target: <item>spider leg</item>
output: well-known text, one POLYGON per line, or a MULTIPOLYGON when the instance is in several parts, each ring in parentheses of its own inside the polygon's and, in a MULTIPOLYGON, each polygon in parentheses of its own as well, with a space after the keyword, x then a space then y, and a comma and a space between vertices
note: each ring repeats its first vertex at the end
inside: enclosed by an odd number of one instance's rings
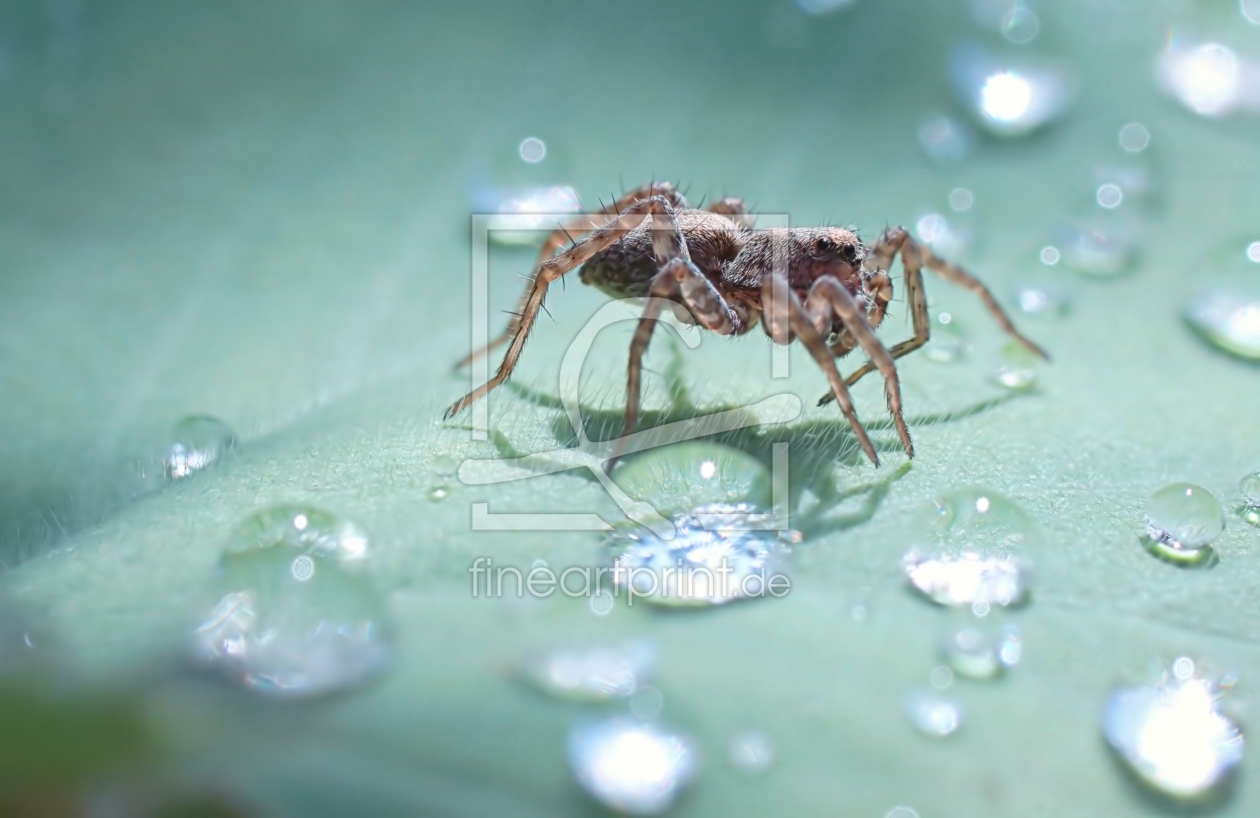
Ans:
POLYGON ((710 212, 727 216, 738 225, 747 229, 753 229, 753 219, 742 199, 731 197, 727 197, 713 203, 706 209, 710 212))
POLYGON ((762 302, 764 330, 779 345, 789 343, 794 336, 802 342, 825 374, 844 415, 849 422, 863 450, 874 465, 879 466, 878 455, 864 428, 858 419, 846 386, 835 365, 835 361, 823 338, 812 323, 782 272, 776 270, 764 280, 762 302))
MULTIPOLYGON (((890 279, 886 272, 881 271, 870 275, 865 284, 866 289, 870 296, 871 306, 866 315, 868 324, 873 328, 879 327, 886 315, 887 308, 893 297, 893 291, 890 279)), ((858 341, 851 333, 846 331, 834 342, 829 347, 834 357, 842 358, 858 346, 858 341)))
MULTIPOLYGON (((652 183, 640 186, 593 213, 580 214, 569 219, 548 234, 541 247, 534 265, 534 278, 540 273, 544 263, 553 257, 559 249, 569 242, 573 242, 607 223, 606 217, 621 213, 633 204, 657 196, 664 196, 675 210, 687 209, 688 204, 684 197, 669 183, 652 183)), ((455 365, 455 369, 461 368, 512 339, 516 335, 532 286, 523 294, 506 330, 491 341, 488 345, 469 354, 455 365)))
POLYGON ((805 303, 805 312, 813 321, 815 327, 831 328, 835 317, 843 323, 847 334, 856 340, 867 354, 869 361, 879 369, 885 378, 887 404, 908 457, 914 457, 912 441, 904 419, 898 375, 893 358, 876 335, 864 312, 852 294, 836 278, 822 277, 812 285, 805 303))
POLYGON ((641 380, 642 362, 663 307, 670 301, 683 304, 697 323, 707 329, 722 335, 741 334, 747 327, 741 315, 727 303, 713 283, 691 263, 685 244, 681 244, 681 252, 670 259, 653 279, 649 293, 650 297, 638 322, 631 344, 628 368, 626 411, 621 434, 608 465, 610 470, 619 457, 621 441, 634 432, 637 427, 641 396, 641 380))
MULTIPOLYGON (((653 196, 633 203, 600 228, 557 255, 544 261, 530 283, 510 346, 495 375, 486 383, 472 391, 448 408, 444 417, 450 418, 498 386, 510 376, 517 363, 525 341, 536 319, 549 284, 581 265, 593 256, 619 240, 636 227, 649 215, 666 214, 673 219, 671 206, 665 196, 653 196)), ((654 231, 654 245, 664 242, 666 251, 673 249, 673 242, 661 235, 667 231, 654 231)), ((682 241, 681 233, 677 233, 677 240, 682 241)))

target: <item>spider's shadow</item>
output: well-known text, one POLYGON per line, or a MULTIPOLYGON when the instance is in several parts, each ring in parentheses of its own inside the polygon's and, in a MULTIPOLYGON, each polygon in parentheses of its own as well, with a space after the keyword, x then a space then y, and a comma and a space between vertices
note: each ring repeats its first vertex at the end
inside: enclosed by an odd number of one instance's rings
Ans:
MULTIPOLYGON (((910 461, 875 480, 855 486, 840 487, 836 479, 835 465, 858 466, 868 462, 848 422, 841 417, 833 420, 813 419, 766 426, 755 425, 696 438, 742 450, 771 470, 773 445, 789 442, 789 508, 793 527, 808 536, 852 528, 871 520, 894 483, 910 471, 910 461), (845 508, 847 501, 863 497, 857 508, 845 508)), ((638 429, 643 430, 670 423, 689 420, 717 412, 741 410, 740 404, 715 404, 701 409, 694 404, 682 373, 682 358, 678 347, 671 344, 672 358, 662 373, 669 402, 664 409, 642 410, 638 429)), ((580 443, 559 398, 509 380, 508 387, 521 398, 537 406, 559 411, 550 428, 559 446, 577 447, 580 443)), ((625 407, 607 408, 578 404, 583 426, 590 441, 607 441, 620 435, 625 407)), ((954 411, 907 418, 910 428, 942 424, 980 414, 1017 396, 1010 392, 954 411)), ((872 434, 872 442, 880 453, 898 454, 902 450, 891 419, 879 419, 864 424, 870 433, 894 432, 890 435, 872 434)), ((523 457, 501 434, 491 436, 501 456, 509 458, 523 457)), ((648 453, 644 452, 624 457, 625 463, 648 453)), ((582 470, 587 480, 595 477, 582 470)))

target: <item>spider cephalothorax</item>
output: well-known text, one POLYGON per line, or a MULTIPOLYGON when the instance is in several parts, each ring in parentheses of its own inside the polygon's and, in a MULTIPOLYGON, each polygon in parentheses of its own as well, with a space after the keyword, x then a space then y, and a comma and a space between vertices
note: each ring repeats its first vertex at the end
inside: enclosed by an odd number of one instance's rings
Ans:
POLYGON ((550 283, 580 266, 580 280, 618 298, 649 298, 631 344, 623 438, 637 427, 642 359, 664 302, 674 301, 691 322, 723 335, 743 335, 759 323, 776 344, 801 340, 827 376, 832 391, 819 402, 837 400, 867 456, 878 465, 876 452, 852 406, 847 388, 875 368, 884 375, 888 405, 907 455, 914 456, 903 414, 895 360, 928 342, 930 327, 922 281, 922 267, 976 293, 1006 332, 1037 354, 1046 357, 1040 348, 1018 332, 986 287, 969 272, 935 255, 900 228, 890 228, 868 249, 853 232, 839 227, 754 229, 740 199, 724 199, 703 210, 693 209, 672 185, 661 183, 638 188, 596 214, 577 217, 549 235, 541 250, 536 272, 506 332, 467 360, 511 340, 507 354, 492 380, 469 393, 446 412, 452 416, 506 380, 514 368, 550 283), (900 253, 915 335, 887 349, 875 334, 894 292, 887 270, 900 253), (860 346, 870 359, 846 379, 841 378, 834 361, 860 346), (565 239, 583 235, 558 254, 565 239))

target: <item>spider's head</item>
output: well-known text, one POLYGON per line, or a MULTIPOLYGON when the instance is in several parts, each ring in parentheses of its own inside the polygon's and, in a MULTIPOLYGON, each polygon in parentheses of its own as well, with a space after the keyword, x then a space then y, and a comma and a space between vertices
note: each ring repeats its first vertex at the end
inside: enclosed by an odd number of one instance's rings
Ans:
POLYGON ((866 251, 859 238, 852 231, 835 227, 804 228, 793 231, 798 252, 790 277, 794 285, 808 287, 815 281, 825 276, 837 278, 852 290, 860 279, 862 262, 866 251))

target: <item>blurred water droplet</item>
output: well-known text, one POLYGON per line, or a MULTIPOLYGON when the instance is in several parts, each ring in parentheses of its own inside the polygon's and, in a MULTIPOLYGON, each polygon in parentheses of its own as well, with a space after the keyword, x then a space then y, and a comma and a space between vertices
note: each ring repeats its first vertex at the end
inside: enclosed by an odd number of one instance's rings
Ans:
POLYGON ((869 616, 869 610, 864 604, 856 603, 850 607, 850 616, 853 621, 858 622, 865 622, 869 616))
POLYGON ((536 244, 551 230, 555 229, 562 216, 577 212, 580 206, 577 194, 573 187, 566 185, 552 185, 532 188, 513 194, 491 194, 482 198, 489 200, 493 209, 502 214, 521 216, 512 230, 490 230, 488 239, 498 244, 512 246, 527 246, 536 244))
POLYGON ((1070 311, 1070 298, 1063 289, 1055 286, 1036 284, 1025 284, 1019 286, 1015 292, 1015 300, 1022 312, 1031 316, 1060 318, 1070 311))
POLYGON ((1020 3, 1015 3, 1003 18, 1001 29, 1003 36, 1009 41, 1018 45, 1026 44, 1034 40, 1039 31, 1039 20, 1033 11, 1020 3))
POLYGON ((1073 95, 1070 83, 1062 70, 1045 65, 1002 63, 978 46, 972 44, 958 47, 951 56, 950 67, 955 91, 978 124, 994 135, 1001 137, 1015 137, 1025 135, 1048 124, 1057 118, 1067 109, 1073 95))
POLYGON ((208 617, 193 633, 193 648, 196 659, 248 688, 269 695, 292 697, 317 695, 360 685, 381 672, 392 654, 382 605, 365 581, 346 570, 366 553, 366 538, 347 548, 339 545, 347 530, 322 512, 311 511, 306 515, 283 515, 292 522, 305 517, 305 523, 277 539, 259 534, 276 530, 275 515, 265 512, 241 525, 222 561, 222 586, 228 589, 208 617))
MULTIPOLYGON (((984 605, 1010 606, 1021 602, 1027 594, 1025 577, 1020 565, 1013 557, 983 558, 974 553, 965 552, 956 556, 924 557, 912 551, 903 558, 903 567, 911 584, 926 597, 939 604, 953 606, 984 605)), ((988 613, 988 607, 983 607, 984 615, 988 613)))
POLYGON ((521 159, 528 163, 535 164, 541 162, 546 156, 547 151, 546 144, 540 139, 536 137, 526 137, 520 144, 518 150, 521 159))
POLYGON ((766 734, 756 731, 745 731, 732 737, 728 750, 731 761, 738 770, 746 774, 761 774, 770 766, 774 759, 775 752, 773 743, 766 734))
POLYGON ((1017 504, 1000 494, 987 489, 971 487, 953 490, 935 498, 928 523, 928 537, 937 551, 949 554, 973 552, 986 556, 1005 556, 1020 552, 1039 541, 1039 534, 1034 523, 1017 504))
POLYGON ((1220 43, 1213 42, 1194 44, 1174 36, 1160 58, 1157 77, 1164 89, 1194 113, 1207 117, 1219 117, 1240 109, 1260 109, 1260 66, 1251 61, 1243 60, 1230 48, 1220 43))
POLYGON ((954 677, 952 669, 945 666, 936 666, 929 674, 929 682, 933 688, 940 690, 948 689, 953 683, 954 677))
POLYGON ((611 809, 630 814, 655 814, 665 811, 672 805, 680 790, 689 783, 695 773, 696 759, 690 742, 683 736, 656 725, 622 718, 613 718, 575 728, 569 735, 568 752, 570 767, 579 784, 594 798, 611 809))
POLYGON ((851 6, 855 4, 857 0, 796 0, 797 5, 800 9, 808 14, 815 15, 821 15, 831 13, 851 6))
POLYGON ((741 598, 784 595, 790 585, 782 572, 786 552, 773 531, 748 530, 748 526, 769 519, 748 505, 710 504, 673 517, 676 533, 673 539, 665 540, 648 531, 630 537, 624 532, 615 532, 609 542, 620 551, 613 564, 614 583, 631 594, 631 602, 638 598, 662 606, 705 606, 722 604, 741 598))
POLYGON ((1224 512, 1218 501, 1204 488, 1190 483, 1173 483, 1152 494, 1145 511, 1146 532, 1142 543, 1155 555, 1178 565, 1200 565, 1215 559, 1209 544, 1223 532, 1225 524, 1224 512))
POLYGON ((1245 737, 1236 724, 1218 710, 1219 688, 1207 680, 1193 676, 1193 666, 1191 662, 1191 674, 1182 678, 1172 673, 1157 685, 1117 689, 1108 699, 1102 721, 1103 734, 1120 759, 1144 782, 1166 796, 1188 799, 1202 796, 1224 781, 1242 761, 1245 737))
POLYGON ((1148 147, 1150 142, 1150 132, 1142 123, 1132 122, 1124 125, 1119 131, 1118 140, 1121 148, 1128 153, 1140 153, 1148 147))
POLYGON ((994 631, 971 627, 959 630, 947 642, 944 652, 951 668, 958 674, 971 679, 986 680, 995 678, 1018 663, 1022 657, 1022 646, 1017 629, 1012 626, 1006 626, 994 631))
POLYGON ((656 718, 662 710, 664 705, 663 696, 660 690, 651 686, 645 686, 634 692, 630 699, 630 709, 634 716, 642 720, 650 720, 656 718))
POLYGON ((1260 0, 1240 0, 1240 11, 1246 21, 1254 25, 1260 25, 1260 0))
POLYGON ((601 701, 632 696, 655 665, 657 652, 651 643, 641 642, 612 647, 565 648, 527 659, 523 669, 526 678, 542 690, 558 698, 576 701, 601 701))
POLYGON ((1260 360, 1260 294, 1253 294, 1256 288, 1237 287, 1216 289, 1195 300, 1186 310, 1184 317, 1189 326, 1212 345, 1228 353, 1250 360, 1260 360))
POLYGON ((914 232, 919 239, 941 255, 950 256, 957 256, 965 251, 971 240, 970 232, 952 225, 942 214, 930 213, 919 218, 916 223, 914 232))
POLYGON ((171 433, 171 444, 165 459, 165 472, 170 479, 184 478, 214 463, 234 447, 235 441, 232 431, 222 421, 210 416, 190 416, 177 423, 171 433))
POLYGON ((1260 527, 1260 471, 1245 476, 1240 483, 1240 492, 1243 502, 1238 512, 1245 521, 1254 526, 1260 527))
POLYGON ((958 212, 965 212, 971 209, 974 204, 974 196, 972 192, 965 188, 954 188, 949 195, 949 203, 952 209, 958 212))
POLYGON ((431 489, 428 495, 429 500, 433 502, 439 502, 445 499, 450 495, 451 491, 449 487, 443 485, 431 489))
POLYGON ((930 158, 942 163, 956 163, 965 158, 970 148, 971 139, 963 125, 945 114, 936 112, 924 115, 919 124, 917 134, 921 148, 930 158))
POLYGON ((913 725, 923 734, 936 738, 942 738, 953 734, 961 725, 963 716, 961 708, 956 702, 925 692, 919 691, 911 694, 906 700, 906 714, 913 725))
POLYGON ((1051 245, 1047 245, 1041 249, 1039 256, 1042 263, 1048 266, 1054 266, 1058 264, 1061 258, 1061 254, 1057 247, 1051 245))
POLYGON ((966 336, 950 312, 941 312, 933 315, 929 341, 923 348, 925 358, 940 363, 951 363, 961 360, 966 354, 969 348, 966 336))
POLYGON ((613 609, 615 602, 614 595, 605 590, 599 590, 589 598, 588 606, 594 615, 599 616, 607 616, 613 609))
POLYGON ((352 522, 340 519, 329 513, 309 506, 287 504, 272 507, 251 515, 237 527, 226 549, 229 555, 282 545, 295 551, 333 560, 347 566, 355 566, 367 557, 368 541, 362 530, 352 522))
POLYGON ((885 815, 884 818, 920 818, 919 813, 911 807, 902 805, 892 807, 885 815))
POLYGON ((614 482, 633 499, 649 503, 662 514, 676 513, 699 506, 717 503, 748 503, 763 509, 768 508, 771 500, 771 482, 769 473, 759 460, 737 449, 708 442, 684 442, 654 449, 623 461, 613 474, 614 482))
POLYGON ((1080 228, 1070 227, 1064 229, 1060 237, 1060 244, 1066 265, 1074 270, 1091 276, 1106 277, 1114 276, 1128 269, 1133 259, 1133 245, 1131 237, 1118 228, 1104 229, 1100 227, 1080 228))
POLYGON ((1123 201, 1124 195, 1122 190, 1117 184, 1111 183, 1105 183, 1097 188, 1095 195, 1096 200, 1100 207, 1107 209, 1114 209, 1120 206, 1123 201))
POLYGON ((1022 392, 1034 389, 1036 385, 1035 356, 1019 343, 1011 342, 1003 346, 1003 363, 994 374, 994 382, 1012 391, 1022 392))
POLYGON ((1254 263, 1260 264, 1260 240, 1249 244, 1246 249, 1246 256, 1248 260, 1254 263))

